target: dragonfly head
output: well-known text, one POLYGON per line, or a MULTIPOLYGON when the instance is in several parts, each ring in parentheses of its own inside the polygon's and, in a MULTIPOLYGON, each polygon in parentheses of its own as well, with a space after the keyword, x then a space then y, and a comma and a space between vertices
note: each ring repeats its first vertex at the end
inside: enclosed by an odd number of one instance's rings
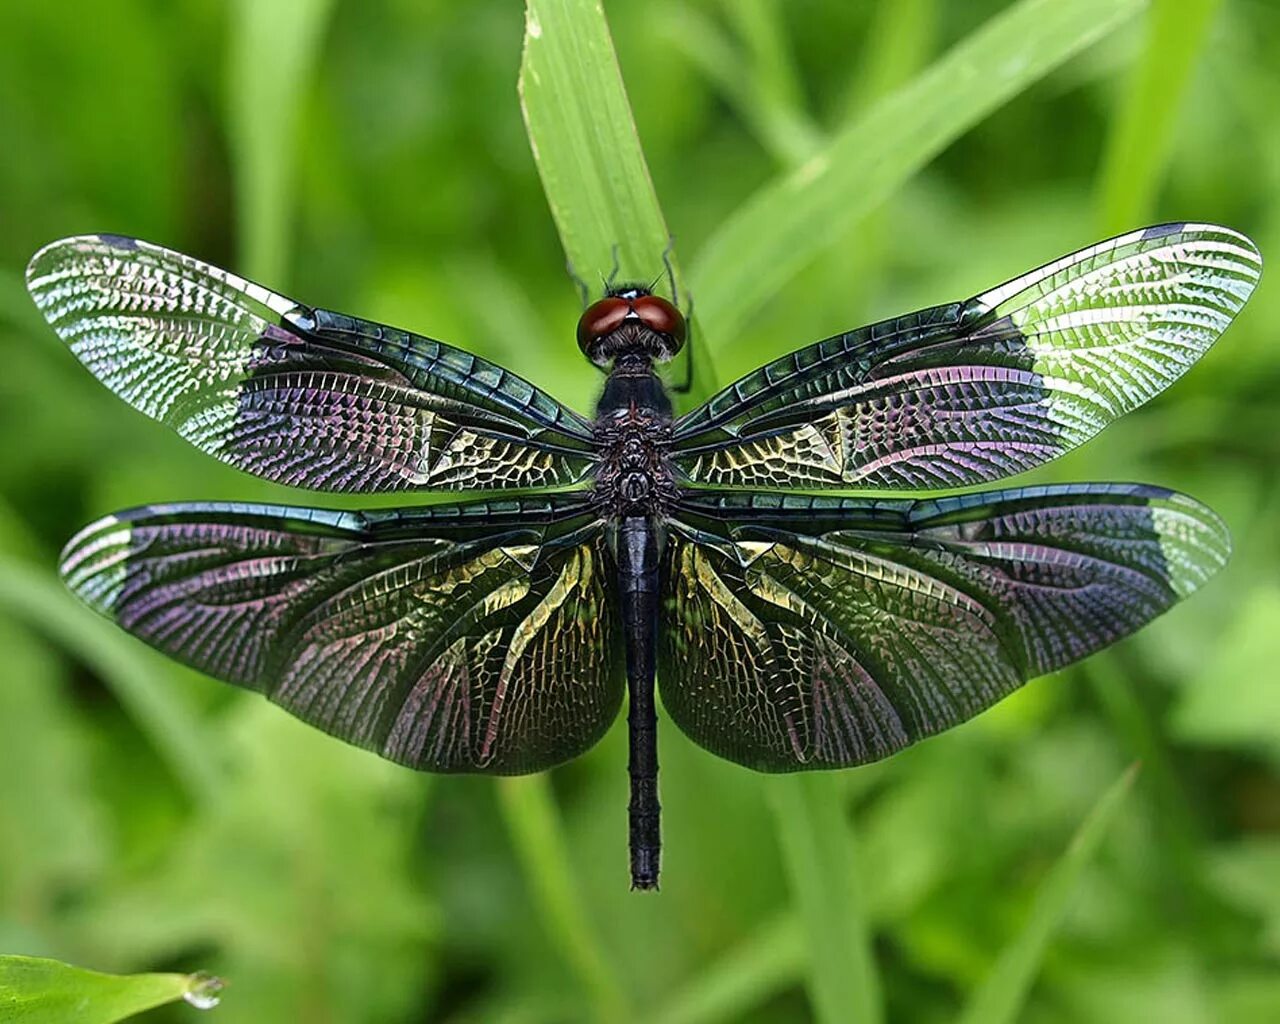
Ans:
POLYGON ((589 306, 578 321, 577 338, 582 351, 596 366, 607 367, 620 355, 635 353, 647 356, 656 362, 669 361, 680 351, 686 339, 687 329, 684 317, 672 303, 639 285, 625 285, 610 288, 605 297, 589 306))

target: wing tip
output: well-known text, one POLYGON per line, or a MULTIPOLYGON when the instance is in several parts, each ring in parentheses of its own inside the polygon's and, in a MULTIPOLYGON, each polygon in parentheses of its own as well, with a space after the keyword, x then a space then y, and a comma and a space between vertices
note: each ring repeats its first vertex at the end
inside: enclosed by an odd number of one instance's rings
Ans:
POLYGON ((1165 228, 1171 228, 1191 236, 1206 236, 1220 240, 1224 236, 1234 248, 1237 259, 1254 265, 1248 269, 1253 280, 1249 292, 1241 301, 1242 306, 1261 277, 1264 264, 1264 258, 1257 244, 1246 234, 1229 226, 1205 222, 1183 222, 1170 225, 1157 225, 1147 229, 1147 233, 1165 228))
POLYGON ((29 283, 37 273, 39 268, 55 256, 67 251, 83 251, 87 249, 98 249, 103 245, 121 251, 131 252, 148 247, 148 243, 133 237, 107 232, 66 236, 53 240, 40 247, 32 256, 27 265, 26 276, 29 283))
POLYGON ((32 255, 25 268, 24 279, 28 292, 41 312, 45 314, 46 306, 42 299, 46 294, 41 283, 51 270, 56 257, 69 247, 84 241, 86 236, 71 236, 52 241, 42 246, 32 255))
MULTIPOLYGON (((1197 235, 1227 235, 1241 248, 1255 255, 1260 255, 1257 245, 1250 237, 1237 229, 1223 224, 1206 221, 1170 221, 1155 224, 1139 229, 1134 233, 1139 240, 1153 240, 1176 234, 1197 235)), ((1129 236, 1120 234, 1116 239, 1122 239, 1129 236)))
POLYGON ((66 543, 59 557, 59 574, 68 588, 83 602, 102 615, 113 617, 126 581, 132 531, 126 519, 119 515, 107 515, 85 526, 66 543))
POLYGON ((28 293, 45 319, 62 335, 59 324, 62 319, 62 304, 65 290, 58 286, 59 274, 79 256, 89 253, 103 253, 103 245, 122 253, 129 253, 150 247, 148 243, 132 237, 110 233, 96 233, 68 236, 51 241, 40 247, 29 259, 24 272, 24 280, 28 293))
POLYGON ((1232 554, 1231 534, 1224 520, 1208 506, 1186 494, 1170 490, 1148 499, 1151 509, 1152 525, 1157 534, 1165 564, 1169 584, 1181 601, 1199 590, 1214 576, 1225 568, 1232 554))

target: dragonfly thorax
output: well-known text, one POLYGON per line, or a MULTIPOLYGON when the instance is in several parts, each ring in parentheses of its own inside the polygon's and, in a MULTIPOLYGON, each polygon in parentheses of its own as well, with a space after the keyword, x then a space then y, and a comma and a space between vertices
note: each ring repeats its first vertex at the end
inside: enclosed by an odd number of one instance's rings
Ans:
POLYGON ((668 456, 672 420, 670 404, 659 380, 646 365, 645 372, 619 373, 633 367, 616 367, 599 405, 595 433, 603 446, 595 484, 596 497, 603 511, 609 516, 649 515, 660 513, 675 494, 674 479, 668 456))

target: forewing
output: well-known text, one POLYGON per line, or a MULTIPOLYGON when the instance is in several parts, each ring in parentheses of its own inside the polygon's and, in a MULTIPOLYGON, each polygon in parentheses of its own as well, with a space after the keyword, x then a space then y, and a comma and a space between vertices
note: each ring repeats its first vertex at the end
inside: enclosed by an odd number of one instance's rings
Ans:
POLYGON ((321 490, 371 492, 434 488, 450 490, 564 485, 583 480, 592 464, 590 424, 526 381, 493 364, 431 339, 301 304, 190 257, 137 240, 105 235, 70 238, 46 246, 32 259, 27 272, 28 287, 42 313, 84 365, 123 399, 221 460, 273 481, 321 490))
POLYGON ((1129 233, 1072 254, 965 302, 943 305, 840 335, 775 361, 736 382, 676 423, 674 465, 689 481, 731 487, 876 487, 898 489, 939 489, 984 483, 1038 466, 1088 440, 1114 419, 1142 404, 1176 380, 1222 333, 1250 295, 1261 273, 1261 258, 1251 241, 1232 230, 1211 225, 1171 224, 1129 233))
POLYGON ((1133 632, 1195 589, 1224 564, 1230 548, 1226 529, 1211 511, 1180 494, 1134 484, 1026 488, 918 502, 715 494, 686 501, 667 543, 659 679, 664 706, 678 725, 697 742, 716 754, 760 770, 779 771, 846 766, 880 759, 913 742, 970 718, 1032 678, 1065 666, 1133 632))
POLYGON ((210 675, 265 694, 296 716, 338 737, 416 769, 514 774, 540 770, 582 753, 604 733, 619 708, 622 691, 617 623, 600 524, 579 505, 522 500, 394 512, 352 513, 250 505, 179 505, 144 508, 105 518, 80 532, 63 553, 62 573, 69 586, 91 606, 155 648, 210 675))

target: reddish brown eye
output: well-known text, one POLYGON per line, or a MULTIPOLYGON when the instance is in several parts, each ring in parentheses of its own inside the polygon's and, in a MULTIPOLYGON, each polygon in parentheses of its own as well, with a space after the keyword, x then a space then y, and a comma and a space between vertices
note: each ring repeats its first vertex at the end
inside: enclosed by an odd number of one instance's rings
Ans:
POLYGON ((677 346, 683 344, 686 334, 686 326, 683 316, 668 300, 655 295, 645 295, 634 299, 630 305, 636 314, 651 330, 667 335, 675 341, 677 346))
POLYGON ((589 347, 591 343, 615 330, 623 321, 630 311, 630 305, 626 300, 615 296, 611 296, 598 301, 587 308, 580 318, 577 329, 577 339, 580 347, 584 353, 590 356, 589 347))

